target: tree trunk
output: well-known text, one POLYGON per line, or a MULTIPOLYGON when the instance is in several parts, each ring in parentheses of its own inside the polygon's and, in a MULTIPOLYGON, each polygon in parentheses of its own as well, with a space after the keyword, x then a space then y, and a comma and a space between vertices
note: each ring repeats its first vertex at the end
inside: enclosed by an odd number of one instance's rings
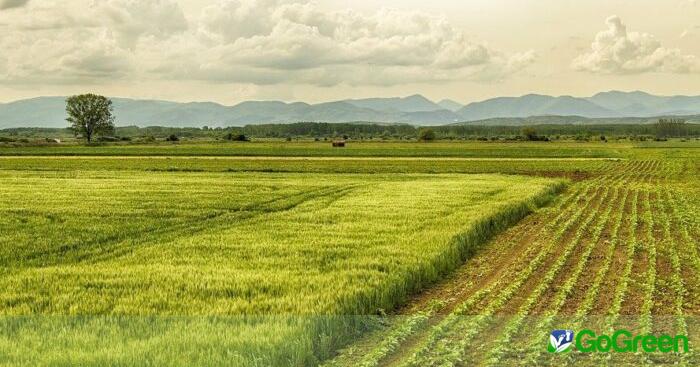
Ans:
POLYGON ((86 136, 88 144, 92 141, 91 140, 93 132, 91 126, 92 126, 91 124, 87 124, 85 131, 86 132, 86 136))

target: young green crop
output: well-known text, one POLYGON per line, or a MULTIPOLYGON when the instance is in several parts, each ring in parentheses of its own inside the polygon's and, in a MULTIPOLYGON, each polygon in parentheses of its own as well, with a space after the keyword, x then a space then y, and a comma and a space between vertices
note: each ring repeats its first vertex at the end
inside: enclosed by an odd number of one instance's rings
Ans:
POLYGON ((195 364, 199 357, 186 349, 187 341, 201 338, 213 344, 212 361, 224 360, 232 352, 237 362, 256 365, 314 364, 363 328, 363 317, 347 316, 372 314, 378 309, 391 309, 408 295, 438 279, 472 254, 489 237, 527 214, 562 187, 558 180, 498 175, 355 175, 223 173, 187 173, 75 171, 65 172, 2 171, 0 193, 0 232, 9 234, 1 237, 0 262, 5 272, 0 279, 0 311, 13 334, 0 334, 0 345, 14 341, 17 345, 6 359, 18 364, 36 364, 42 354, 58 360, 91 364, 108 358, 109 344, 120 345, 119 359, 137 359, 152 355, 159 362, 169 361, 166 352, 162 355, 152 348, 168 343, 187 357, 173 364, 195 364), (88 345, 83 351, 72 350, 63 360, 50 345, 36 342, 40 329, 59 346, 67 334, 76 345, 88 345), (83 332, 91 328, 105 335, 104 343, 87 337, 83 332), (133 333, 146 343, 125 347, 133 333))
POLYGON ((676 157, 659 157, 649 152, 653 158, 624 161, 606 171, 587 171, 588 176, 574 183, 557 205, 540 211, 523 223, 499 235, 483 254, 467 262, 457 279, 446 282, 436 297, 450 300, 451 295, 459 295, 460 301, 448 315, 431 317, 433 325, 388 357, 391 366, 440 366, 487 365, 500 366, 577 364, 584 365, 664 364, 697 365, 700 356, 691 349, 687 354, 632 353, 591 355, 575 351, 563 355, 547 353, 546 340, 550 330, 564 328, 579 331, 583 328, 613 332, 621 327, 652 332, 688 334, 691 346, 700 340, 697 331, 700 300, 697 283, 700 276, 696 236, 700 235, 700 222, 697 215, 700 204, 697 176, 700 171, 697 161, 686 159, 696 153, 685 149, 676 157), (515 249, 511 252, 505 244, 515 249), (476 268, 473 272, 463 269, 476 268))

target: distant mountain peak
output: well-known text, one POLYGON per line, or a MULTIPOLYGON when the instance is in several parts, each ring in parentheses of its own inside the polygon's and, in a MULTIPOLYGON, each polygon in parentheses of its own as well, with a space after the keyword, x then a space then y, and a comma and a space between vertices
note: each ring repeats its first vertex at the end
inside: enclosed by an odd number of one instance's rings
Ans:
POLYGON ((391 112, 401 112, 405 113, 420 112, 435 111, 443 109, 442 107, 419 94, 416 94, 405 97, 375 98, 359 99, 349 99, 344 101, 358 107, 373 109, 378 111, 391 112))
POLYGON ((408 100, 420 100, 420 101, 433 103, 432 101, 420 94, 415 94, 408 96, 401 99, 408 100))

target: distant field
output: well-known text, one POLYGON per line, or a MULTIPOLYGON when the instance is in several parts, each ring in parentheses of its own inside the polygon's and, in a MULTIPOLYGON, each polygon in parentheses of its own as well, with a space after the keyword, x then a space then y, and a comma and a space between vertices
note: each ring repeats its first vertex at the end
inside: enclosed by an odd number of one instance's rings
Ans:
MULTIPOLYGON (((237 143, 190 143, 174 144, 164 143, 152 145, 107 145, 101 146, 61 145, 14 147, 0 147, 0 155, 58 155, 151 156, 331 156, 352 157, 375 156, 410 157, 514 157, 518 158, 539 157, 620 157, 624 150, 633 146, 628 143, 612 143, 608 145, 600 143, 548 143, 542 142, 524 143, 450 142, 432 142, 428 143, 406 142, 356 142, 352 141, 344 148, 332 148, 330 142, 259 142, 237 143)), ((689 146, 696 143, 688 141, 689 146)))
POLYGON ((222 172, 301 173, 361 173, 365 174, 378 173, 498 173, 552 176, 564 176, 572 178, 579 178, 593 173, 614 169, 623 165, 623 160, 615 159, 589 159, 567 158, 523 159, 511 158, 501 159, 487 158, 489 159, 419 157, 415 159, 397 159, 389 157, 370 158, 346 157, 317 157, 313 159, 302 157, 267 157, 263 159, 239 157, 91 157, 73 157, 0 156, 0 170, 35 171, 128 171, 175 172, 222 172))
POLYGON ((461 141, 410 142, 394 141, 352 141, 344 148, 332 148, 330 142, 298 141, 291 142, 279 141, 230 142, 192 142, 145 144, 110 144, 91 146, 72 144, 56 144, 17 146, 0 144, 0 156, 165 156, 169 157, 224 156, 253 156, 276 157, 290 156, 303 157, 452 157, 475 158, 611 158, 638 157, 663 152, 685 153, 700 148, 700 140, 671 140, 663 142, 496 142, 461 141))
MULTIPOLYGON (((187 339, 215 340, 219 348, 211 351, 212 360, 257 365, 311 363, 315 358, 312 346, 319 349, 318 330, 328 334, 326 349, 316 350, 317 356, 327 354, 332 346, 342 342, 345 330, 338 326, 320 326, 299 315, 360 315, 394 307, 404 298, 457 266, 491 235, 527 214, 558 190, 558 180, 488 175, 366 175, 211 173, 1 171, 0 176, 0 233, 0 264, 4 273, 0 281, 0 311, 1 315, 48 316, 68 315, 127 316, 127 333, 140 322, 138 316, 234 316, 289 315, 286 321, 227 322, 229 334, 223 339, 216 336, 224 330, 215 326, 163 340, 159 333, 151 342, 132 346, 119 344, 125 337, 117 324, 87 318, 85 322, 111 338, 101 342, 86 336, 71 336, 72 343, 91 345, 97 350, 72 350, 67 354, 47 344, 37 355, 37 329, 60 335, 70 329, 87 327, 76 320, 65 326, 59 318, 39 318, 28 328, 11 318, 4 321, 17 333, 0 338, 0 346, 14 345, 11 352, 4 348, 5 361, 22 364, 54 362, 94 363, 106 357, 104 347, 119 345, 116 360, 127 361, 145 354, 163 363, 174 356, 151 349, 165 342, 185 348, 187 339)), ((177 362, 185 366, 201 356, 177 362)))

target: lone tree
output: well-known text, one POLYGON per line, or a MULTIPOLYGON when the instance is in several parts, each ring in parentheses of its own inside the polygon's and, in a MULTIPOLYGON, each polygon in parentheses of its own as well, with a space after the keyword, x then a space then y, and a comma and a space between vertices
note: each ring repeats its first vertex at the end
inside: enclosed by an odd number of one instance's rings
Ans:
POLYGON ((67 104, 66 109, 68 116, 67 121, 70 122, 75 135, 81 135, 86 138, 88 143, 90 143, 94 134, 107 134, 114 131, 114 121, 112 101, 105 97, 93 94, 85 94, 70 97, 66 100, 67 104))

